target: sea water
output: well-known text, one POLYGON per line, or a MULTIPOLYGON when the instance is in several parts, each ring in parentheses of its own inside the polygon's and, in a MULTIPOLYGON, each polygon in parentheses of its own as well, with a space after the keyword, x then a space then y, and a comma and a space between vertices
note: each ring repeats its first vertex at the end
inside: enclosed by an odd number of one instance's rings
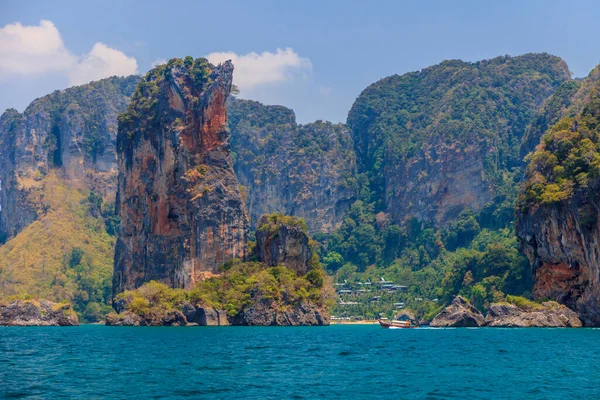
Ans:
POLYGON ((357 398, 490 399, 519 398, 547 399, 600 398, 600 329, 511 329, 491 328, 469 329, 381 329, 378 325, 314 327, 110 327, 90 325, 64 328, 0 327, 0 398, 78 399, 99 398, 328 398, 337 399, 357 398))

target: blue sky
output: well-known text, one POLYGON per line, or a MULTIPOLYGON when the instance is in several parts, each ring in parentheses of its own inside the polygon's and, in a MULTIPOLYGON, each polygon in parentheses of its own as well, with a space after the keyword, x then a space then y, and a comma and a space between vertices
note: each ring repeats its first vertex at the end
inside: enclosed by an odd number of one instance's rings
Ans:
POLYGON ((55 90, 110 74, 145 73, 156 61, 189 55, 197 57, 210 55, 215 61, 232 54, 239 64, 235 77, 244 97, 293 108, 300 123, 320 119, 344 121, 354 100, 366 86, 386 76, 417 70, 447 59, 479 60, 507 54, 517 55, 529 52, 547 52, 564 58, 575 76, 585 76, 600 60, 600 41, 598 37, 599 1, 420 1, 214 1, 69 1, 18 1, 0 2, 0 111, 13 106, 21 111, 34 99, 55 90))

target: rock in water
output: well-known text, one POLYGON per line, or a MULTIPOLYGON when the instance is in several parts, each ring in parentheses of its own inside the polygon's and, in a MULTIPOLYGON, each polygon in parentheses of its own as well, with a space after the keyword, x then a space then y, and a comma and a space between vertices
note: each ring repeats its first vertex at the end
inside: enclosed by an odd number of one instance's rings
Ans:
POLYGON ((261 217, 256 234, 257 243, 256 247, 259 260, 269 266, 283 265, 295 271, 300 275, 304 275, 309 270, 309 262, 312 256, 312 252, 309 246, 309 240, 306 230, 306 225, 302 220, 292 217, 276 214, 266 215, 261 217))
POLYGON ((492 303, 485 319, 485 325, 492 327, 581 327, 582 323, 575 312, 563 305, 550 301, 541 304, 532 309, 527 310, 520 308, 513 304, 505 303, 492 303))
POLYGON ((56 303, 44 300, 18 300, 5 304, 0 304, 0 326, 79 326, 78 319, 70 304, 56 303))
POLYGON ((117 209, 122 219, 120 233, 116 244, 113 289, 115 294, 153 280, 161 281, 172 287, 190 288, 206 272, 213 272, 218 265, 235 258, 245 259, 248 219, 231 162, 225 102, 231 88, 233 65, 228 61, 215 67, 204 59, 186 58, 185 60, 175 59, 150 71, 138 86, 128 110, 120 116, 117 143, 119 162, 117 209))
POLYGON ((484 325, 484 316, 462 296, 458 296, 451 302, 453 303, 444 309, 431 321, 430 326, 435 327, 478 327, 484 325))
POLYGON ((138 326, 145 325, 144 319, 140 316, 131 312, 126 311, 118 314, 111 313, 106 316, 105 323, 106 326, 138 326))
POLYGON ((322 308, 310 303, 302 303, 295 306, 282 309, 273 306, 271 301, 264 299, 257 302, 240 313, 230 318, 233 325, 250 326, 316 326, 329 325, 330 321, 330 317, 326 309, 322 308))

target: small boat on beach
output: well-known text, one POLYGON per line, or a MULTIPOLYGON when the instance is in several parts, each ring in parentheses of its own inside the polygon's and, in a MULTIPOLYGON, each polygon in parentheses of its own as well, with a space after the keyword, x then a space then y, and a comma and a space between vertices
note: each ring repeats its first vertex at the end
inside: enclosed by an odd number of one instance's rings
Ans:
POLYGON ((413 324, 409 321, 392 320, 390 321, 386 319, 385 320, 380 318, 378 318, 379 325, 383 328, 397 329, 408 328, 418 328, 419 326, 420 325, 413 324))

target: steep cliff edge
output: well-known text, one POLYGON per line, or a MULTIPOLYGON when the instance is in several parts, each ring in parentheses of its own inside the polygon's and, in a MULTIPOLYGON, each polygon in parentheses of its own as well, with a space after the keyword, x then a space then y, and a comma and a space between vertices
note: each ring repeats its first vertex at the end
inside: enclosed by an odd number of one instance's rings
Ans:
POLYGON ((234 167, 240 183, 248 189, 246 202, 252 227, 256 226, 261 215, 276 212, 300 217, 306 220, 309 232, 331 232, 340 225, 349 206, 356 196, 355 178, 356 168, 356 159, 349 130, 345 125, 321 121, 302 125, 296 124, 294 111, 281 106, 269 106, 250 100, 231 99, 228 103, 228 115, 232 138, 232 151, 234 155, 234 167))
POLYGON ((596 83, 583 102, 580 112, 573 117, 564 117, 548 130, 534 153, 530 155, 525 186, 519 200, 516 231, 523 248, 533 267, 535 280, 534 293, 537 297, 553 299, 578 312, 585 325, 600 326, 600 102, 600 84, 596 83))
POLYGON ((133 76, 126 78, 114 77, 53 93, 36 100, 21 114, 14 110, 7 110, 0 119, 0 235, 3 242, 11 238, 36 219, 41 210, 41 205, 29 196, 51 170, 75 188, 92 190, 102 195, 107 202, 113 202, 116 190, 117 157, 115 145, 117 129, 117 114, 125 110, 139 77, 133 76))
POLYGON ((114 294, 137 287, 151 280, 162 281, 172 287, 190 288, 205 274, 215 272, 217 266, 235 258, 244 259, 246 255, 247 217, 229 153, 229 135, 225 103, 231 88, 233 66, 229 61, 215 67, 205 60, 186 57, 185 60, 173 59, 147 73, 138 87, 126 112, 120 116, 117 143, 119 166, 117 209, 121 219, 121 226, 116 246, 113 285, 114 294))
POLYGON ((351 129, 358 159, 359 172, 367 174, 378 210, 389 212, 395 223, 403 223, 410 217, 437 226, 444 226, 457 219, 465 208, 479 213, 491 201, 502 202, 506 196, 503 189, 515 186, 510 169, 521 164, 519 148, 525 129, 536 111, 561 83, 570 78, 567 66, 560 58, 545 54, 529 54, 516 57, 499 57, 474 63, 452 60, 415 72, 384 78, 365 89, 357 99, 349 113, 347 122, 351 129))
POLYGON ((114 202, 116 191, 117 163, 116 149, 117 115, 124 111, 140 78, 133 76, 125 78, 114 77, 52 93, 33 101, 22 114, 10 109, 0 117, 0 298, 26 293, 32 296, 59 302, 70 301, 81 319, 93 322, 106 312, 111 294, 115 231, 118 220, 114 215, 114 202))

